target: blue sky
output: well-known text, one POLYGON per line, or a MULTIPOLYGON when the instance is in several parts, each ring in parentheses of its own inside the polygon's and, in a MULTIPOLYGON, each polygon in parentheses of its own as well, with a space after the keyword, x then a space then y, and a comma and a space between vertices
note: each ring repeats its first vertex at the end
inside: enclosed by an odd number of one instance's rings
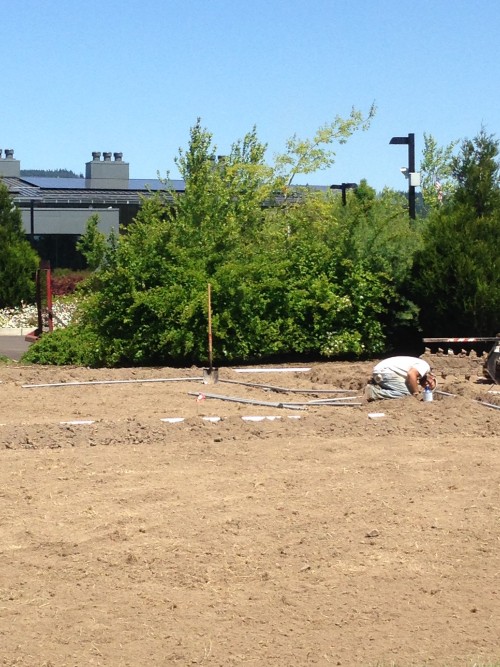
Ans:
POLYGON ((0 147, 13 148, 22 168, 71 169, 81 174, 93 151, 122 152, 132 178, 153 178, 158 173, 178 177, 174 161, 180 147, 186 148, 190 129, 198 117, 212 134, 219 154, 227 153, 232 143, 256 126, 259 139, 268 145, 269 163, 290 136, 312 137, 316 129, 338 115, 347 116, 352 106, 366 112, 374 101, 378 111, 369 130, 355 135, 337 150, 336 164, 327 170, 296 181, 323 184, 366 180, 379 191, 385 186, 407 189, 399 168, 407 164, 407 147, 389 145, 390 137, 415 132, 417 169, 423 146, 423 133, 432 134, 441 146, 455 139, 473 138, 483 125, 497 137, 500 130, 500 3, 496 0, 423 0, 416 2, 397 0, 225 0, 24 0, 20 2, 0 0, 2 84, 0 147))

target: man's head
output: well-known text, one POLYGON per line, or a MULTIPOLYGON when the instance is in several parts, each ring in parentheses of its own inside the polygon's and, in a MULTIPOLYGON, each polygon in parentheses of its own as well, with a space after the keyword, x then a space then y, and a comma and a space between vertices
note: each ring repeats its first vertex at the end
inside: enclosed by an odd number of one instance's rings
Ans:
POLYGON ((432 391, 434 391, 437 385, 437 378, 432 372, 428 372, 422 376, 419 381, 420 385, 424 388, 428 388, 432 391))

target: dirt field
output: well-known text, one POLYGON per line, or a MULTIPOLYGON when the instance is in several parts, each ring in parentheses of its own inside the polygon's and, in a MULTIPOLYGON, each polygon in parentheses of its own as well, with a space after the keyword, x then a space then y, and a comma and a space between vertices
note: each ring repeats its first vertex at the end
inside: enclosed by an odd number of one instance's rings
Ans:
POLYGON ((202 384, 202 369, 144 369, 98 370, 0 365, 0 665, 40 667, 211 665, 301 666, 306 665, 468 665, 500 663, 500 412, 476 401, 500 405, 500 395, 469 360, 443 358, 439 361, 440 393, 431 404, 409 399, 352 405, 282 406, 326 397, 359 396, 372 363, 313 364, 308 371, 241 373, 221 367, 217 384, 202 384), (307 390, 318 393, 280 392, 241 383, 307 390), (353 390, 342 394, 319 393, 333 389, 353 390))

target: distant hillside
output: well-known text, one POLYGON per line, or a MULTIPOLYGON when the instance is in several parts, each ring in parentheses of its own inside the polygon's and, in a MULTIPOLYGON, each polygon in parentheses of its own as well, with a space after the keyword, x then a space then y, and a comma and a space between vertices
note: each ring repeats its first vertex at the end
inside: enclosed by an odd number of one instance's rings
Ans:
POLYGON ((20 173, 21 177, 25 176, 32 177, 41 177, 64 178, 83 178, 83 174, 77 174, 71 170, 63 169, 50 170, 36 169, 28 169, 26 170, 21 170, 20 173))

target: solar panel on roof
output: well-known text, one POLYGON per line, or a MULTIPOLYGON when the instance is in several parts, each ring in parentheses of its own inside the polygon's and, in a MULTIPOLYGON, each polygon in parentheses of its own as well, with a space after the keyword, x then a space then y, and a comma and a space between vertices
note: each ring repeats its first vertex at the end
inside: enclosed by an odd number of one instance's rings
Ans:
MULTIPOLYGON (((46 177, 23 177, 23 181, 43 189, 52 189, 91 190, 88 187, 88 180, 84 178, 68 178, 46 177)), ((166 184, 158 179, 129 179, 127 191, 154 191, 166 189, 173 189, 177 191, 184 191, 184 181, 180 180, 171 180, 166 184)))
POLYGON ((186 188, 183 180, 169 180, 165 182, 161 181, 158 179, 130 179, 129 184, 129 189, 136 190, 151 190, 155 191, 160 190, 171 190, 182 191, 186 188))
POLYGON ((42 188, 63 189, 85 189, 86 183, 84 178, 68 178, 46 177, 36 177, 26 176, 22 179, 26 182, 42 188))

